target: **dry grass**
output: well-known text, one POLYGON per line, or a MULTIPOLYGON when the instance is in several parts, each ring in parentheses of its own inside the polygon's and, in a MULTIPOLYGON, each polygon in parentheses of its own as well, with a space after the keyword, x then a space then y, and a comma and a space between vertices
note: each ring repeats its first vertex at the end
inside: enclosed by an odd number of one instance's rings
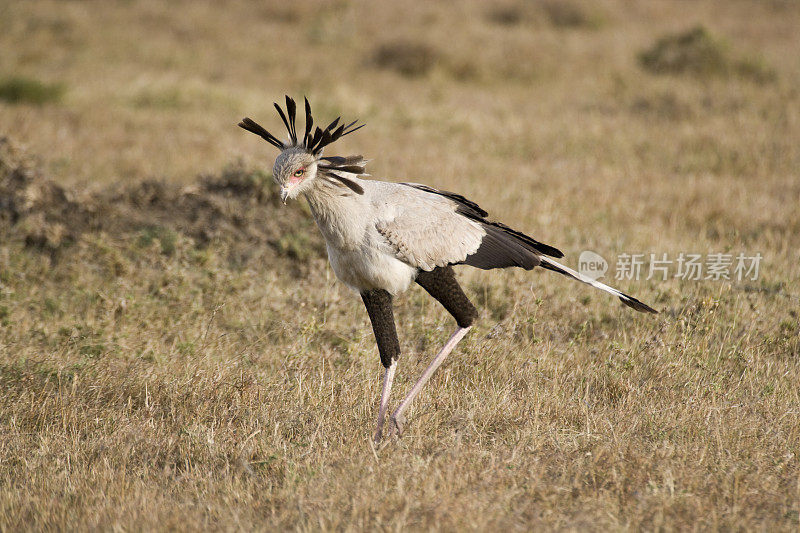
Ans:
MULTIPOLYGON (((0 101, 0 176, 0 529, 531 529, 797 529, 800 494, 800 300, 798 294, 800 123, 799 7, 791 2, 692 2, 506 3, 492 11, 484 4, 319 2, 268 5, 152 2, 2 2, 0 79, 27 79, 62 92, 50 101, 0 101), (285 94, 308 94, 322 119, 340 113, 367 121, 368 128, 342 141, 339 151, 373 157, 373 175, 419 181, 464 193, 507 222, 567 251, 568 265, 586 248, 610 258, 620 252, 760 252, 764 257, 759 281, 744 283, 678 280, 622 282, 623 287, 663 311, 656 318, 635 314, 600 294, 546 273, 459 271, 465 286, 482 311, 482 320, 412 408, 406 435, 374 451, 370 445, 381 374, 371 330, 359 300, 334 280, 303 206, 280 207, 263 183, 275 152, 234 125, 245 114, 275 126, 271 102, 285 94), (637 56, 665 37, 699 26, 730 45, 739 57, 756 57, 776 73, 768 84, 736 76, 655 75, 641 68, 637 56), (375 64, 376 49, 398 41, 430 47, 438 61, 412 77, 375 64)), ((397 301, 403 354, 395 392, 402 395, 453 326, 451 318, 417 289, 397 301)))

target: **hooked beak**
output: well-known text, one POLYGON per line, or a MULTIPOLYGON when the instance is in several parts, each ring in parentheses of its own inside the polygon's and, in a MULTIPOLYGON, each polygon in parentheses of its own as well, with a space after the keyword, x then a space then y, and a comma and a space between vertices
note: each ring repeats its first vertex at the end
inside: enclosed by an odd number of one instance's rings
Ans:
POLYGON ((287 182, 281 186, 280 193, 280 198, 285 206, 287 202, 287 199, 296 197, 296 193, 292 194, 295 189, 304 181, 304 178, 297 179, 292 178, 287 182))

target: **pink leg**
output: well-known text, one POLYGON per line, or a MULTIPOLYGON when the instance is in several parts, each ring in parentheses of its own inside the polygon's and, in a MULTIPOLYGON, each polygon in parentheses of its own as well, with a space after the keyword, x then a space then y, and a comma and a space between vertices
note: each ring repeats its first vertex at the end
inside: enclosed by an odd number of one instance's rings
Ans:
POLYGON ((376 431, 374 435, 374 441, 377 445, 381 440, 383 427, 387 410, 389 398, 393 380, 397 365, 397 359, 391 362, 391 366, 385 369, 383 385, 379 409, 376 431))
POLYGON ((471 328, 471 326, 464 328, 458 328, 435 357, 400 405, 394 412, 391 417, 392 425, 391 429, 392 433, 402 434, 405 421, 403 414, 410 404, 420 392, 429 379, 455 347, 463 338, 471 328))

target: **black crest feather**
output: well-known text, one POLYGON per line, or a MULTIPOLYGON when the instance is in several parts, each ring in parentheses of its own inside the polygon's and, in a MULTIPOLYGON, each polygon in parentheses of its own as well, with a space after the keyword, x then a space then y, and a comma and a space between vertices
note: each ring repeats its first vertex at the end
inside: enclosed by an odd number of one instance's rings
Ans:
MULTIPOLYGON (((345 136, 363 127, 365 123, 357 126, 357 120, 345 125, 338 125, 342 117, 338 117, 326 127, 322 129, 318 127, 312 130, 314 122, 311 111, 311 106, 305 97, 305 128, 302 141, 299 145, 314 155, 320 154, 325 147, 345 136)), ((244 129, 258 135, 271 144, 282 150, 290 146, 298 146, 296 119, 297 106, 294 100, 287 95, 285 112, 278 103, 273 103, 289 134, 291 144, 285 144, 252 120, 248 118, 243 119, 238 125, 244 129)))
POLYGON ((261 126, 248 117, 245 117, 238 125, 238 126, 259 136, 274 146, 280 149, 284 148, 284 144, 261 126))
MULTIPOLYGON (((278 112, 279 115, 287 129, 289 133, 291 139, 291 132, 292 130, 290 126, 286 116, 284 112, 278 103, 274 103, 274 106, 278 112)), ((293 144, 296 144, 296 139, 293 139, 293 144)))
POLYGON ((286 105, 287 113, 289 121, 289 128, 290 136, 292 140, 293 144, 297 144, 296 121, 296 105, 293 99, 286 95, 285 99, 286 101, 286 105))
POLYGON ((307 98, 304 98, 305 104, 305 132, 304 136, 303 141, 304 146, 308 146, 308 142, 310 139, 313 123, 313 118, 311 114, 311 108, 307 98))

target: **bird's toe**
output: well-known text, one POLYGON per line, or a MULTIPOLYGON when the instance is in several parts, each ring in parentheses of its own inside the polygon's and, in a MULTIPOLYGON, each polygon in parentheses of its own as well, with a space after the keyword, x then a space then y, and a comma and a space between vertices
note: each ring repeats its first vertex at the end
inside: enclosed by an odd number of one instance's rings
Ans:
POLYGON ((397 416, 391 416, 391 423, 392 427, 391 430, 392 434, 397 436, 401 436, 404 430, 405 422, 405 418, 402 414, 397 416))

